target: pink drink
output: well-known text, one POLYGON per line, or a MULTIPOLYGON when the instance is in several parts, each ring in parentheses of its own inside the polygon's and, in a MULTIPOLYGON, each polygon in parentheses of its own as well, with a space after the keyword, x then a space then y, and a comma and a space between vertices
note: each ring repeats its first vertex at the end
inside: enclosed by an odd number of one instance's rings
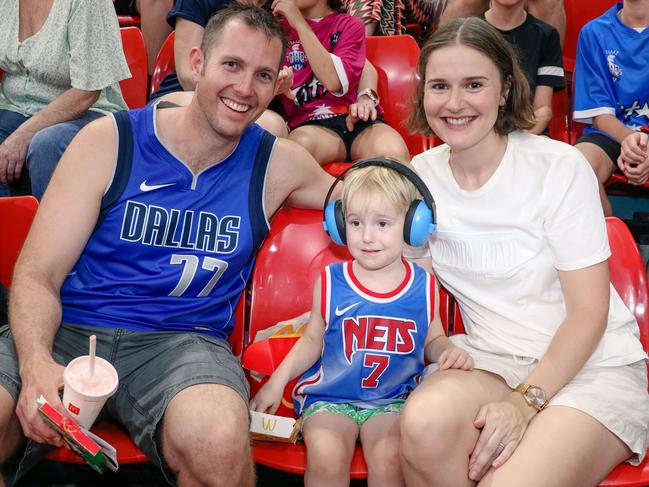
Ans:
POLYGON ((113 366, 107 361, 99 357, 95 357, 94 368, 94 374, 91 375, 89 366, 90 356, 81 356, 70 362, 64 371, 64 389, 63 404, 68 414, 84 428, 90 428, 108 398, 114 394, 118 385, 118 375, 113 366))

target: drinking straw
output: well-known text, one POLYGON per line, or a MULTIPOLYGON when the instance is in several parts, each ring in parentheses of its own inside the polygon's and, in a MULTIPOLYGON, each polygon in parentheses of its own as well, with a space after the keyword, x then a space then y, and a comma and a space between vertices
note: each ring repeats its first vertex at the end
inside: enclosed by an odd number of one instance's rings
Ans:
POLYGON ((92 376, 94 375, 95 364, 96 344, 96 336, 91 334, 89 341, 89 375, 92 376))

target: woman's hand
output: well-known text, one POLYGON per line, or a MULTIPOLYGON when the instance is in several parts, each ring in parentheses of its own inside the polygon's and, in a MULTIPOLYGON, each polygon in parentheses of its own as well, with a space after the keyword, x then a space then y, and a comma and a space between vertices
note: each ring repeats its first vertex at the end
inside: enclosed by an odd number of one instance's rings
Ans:
POLYGON ((285 18, 291 26, 296 29, 299 24, 305 22, 305 20, 294 0, 274 0, 271 5, 271 8, 273 15, 285 18))
POLYGON ((349 106, 349 113, 346 119, 346 124, 347 128, 350 132, 354 130, 355 124, 360 120, 364 121, 371 120, 376 120, 377 112, 375 105, 369 98, 362 97, 354 103, 349 106))
POLYGON ((251 410, 270 414, 274 414, 277 410, 281 402, 286 384, 282 384, 280 380, 275 380, 273 375, 271 376, 267 383, 263 386, 251 400, 249 406, 251 410))
POLYGON ((522 397, 518 398, 515 392, 510 398, 501 402, 489 403, 481 407, 474 421, 474 426, 482 430, 470 458, 468 475, 471 480, 479 481, 491 467, 497 468, 504 464, 511 456, 520 442, 530 421, 537 411, 526 403, 522 397))
POLYGON ((0 145, 0 184, 6 185, 19 179, 21 173, 26 160, 27 150, 31 139, 14 132, 0 145))
POLYGON ((438 360, 439 371, 453 368, 455 369, 470 370, 474 368, 474 362, 471 356, 462 348, 456 346, 452 346, 445 349, 441 354, 438 360))

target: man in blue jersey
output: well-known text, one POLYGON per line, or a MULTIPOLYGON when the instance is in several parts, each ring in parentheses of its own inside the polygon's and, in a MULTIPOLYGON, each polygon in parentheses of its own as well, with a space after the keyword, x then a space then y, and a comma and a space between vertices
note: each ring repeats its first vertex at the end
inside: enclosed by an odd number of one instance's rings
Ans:
POLYGON ((225 340, 233 326, 233 311, 253 265, 254 255, 269 228, 268 219, 285 201, 296 206, 320 208, 332 180, 303 148, 287 140, 274 138, 253 123, 271 101, 285 47, 281 29, 271 15, 259 8, 239 5, 221 11, 208 23, 201 47, 192 49, 190 59, 197 90, 189 106, 169 108, 151 107, 100 119, 84 129, 66 151, 46 193, 15 270, 10 300, 10 330, 0 330, 0 464, 17 451, 27 437, 29 442, 18 472, 4 473, 9 484, 21 476, 38 455, 39 444, 61 444, 60 438, 40 420, 36 410, 36 398, 41 395, 62 411, 58 394, 65 363, 86 352, 89 334, 97 335, 97 354, 112 362, 120 375, 120 386, 103 411, 125 425, 140 448, 158 465, 171 485, 253 485, 254 473, 248 437, 248 389, 240 365, 225 340))
POLYGON ((604 185, 615 169, 619 169, 628 179, 631 184, 642 185, 649 179, 649 155, 647 134, 640 131, 649 127, 649 0, 626 0, 613 6, 601 16, 586 24, 579 33, 575 73, 574 106, 574 121, 589 124, 575 145, 584 155, 593 168, 600 184, 600 197, 605 215, 611 216, 612 208, 605 191, 604 185))

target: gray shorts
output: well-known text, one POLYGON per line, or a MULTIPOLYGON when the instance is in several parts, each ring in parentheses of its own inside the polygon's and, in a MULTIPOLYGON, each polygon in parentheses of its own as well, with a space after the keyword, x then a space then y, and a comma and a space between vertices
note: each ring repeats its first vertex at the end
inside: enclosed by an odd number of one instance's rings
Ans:
MULTIPOLYGON (((124 425, 140 449, 146 453, 150 460, 160 466, 170 484, 175 485, 175 479, 162 457, 158 436, 158 426, 170 401, 178 392, 192 385, 210 383, 228 386, 239 394, 247 405, 249 398, 249 389, 239 359, 232 355, 228 342, 212 337, 195 333, 163 332, 144 332, 121 329, 110 329, 62 324, 55 338, 53 356, 58 363, 65 365, 74 358, 88 353, 88 337, 94 333, 97 337, 97 355, 111 362, 119 373, 119 389, 108 401, 102 412, 103 417, 109 417, 124 425)), ((0 386, 8 390, 13 397, 17 399, 21 385, 14 346, 7 326, 0 328, 0 386)), ((30 442, 15 474, 16 481, 45 454, 46 450, 34 442, 30 442)))

